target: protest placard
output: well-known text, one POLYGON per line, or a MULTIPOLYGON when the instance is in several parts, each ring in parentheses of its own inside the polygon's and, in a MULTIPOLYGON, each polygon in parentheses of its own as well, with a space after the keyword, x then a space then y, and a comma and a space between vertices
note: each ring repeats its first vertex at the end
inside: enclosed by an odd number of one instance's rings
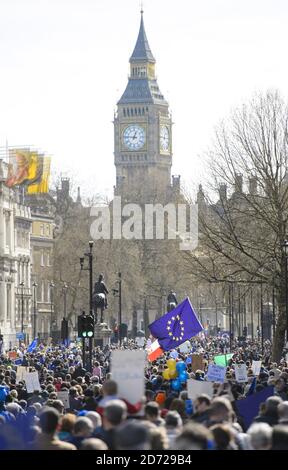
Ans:
POLYGON ((244 383, 248 381, 247 374, 247 369, 246 364, 236 364, 234 365, 235 375, 236 381, 239 383, 244 383))
POLYGON ((136 337, 135 339, 135 343, 136 343, 138 347, 144 347, 145 342, 145 338, 143 337, 136 337))
POLYGON ((263 362, 259 361, 254 361, 253 359, 252 366, 253 374, 254 376, 258 376, 260 374, 261 364, 263 362))
POLYGON ((208 367, 207 380, 213 382, 224 383, 226 372, 226 367, 219 366, 214 364, 210 364, 208 367))
POLYGON ((185 341, 184 343, 179 346, 179 348, 180 352, 186 354, 190 351, 191 347, 190 341, 185 341))
POLYGON ((27 391, 28 393, 32 393, 36 390, 41 391, 41 390, 38 373, 37 371, 33 372, 27 372, 25 376, 25 380, 27 391))
POLYGON ((9 359, 12 360, 16 360, 17 358, 17 352, 15 351, 9 351, 8 354, 9 359))
POLYGON ((212 382, 204 381, 199 381, 192 379, 188 379, 187 382, 187 387, 188 397, 192 399, 193 400, 198 396, 202 394, 206 394, 212 398, 213 396, 213 386, 212 382))
POLYGON ((118 390, 118 396, 133 404, 134 404, 141 400, 144 394, 144 377, 145 355, 145 351, 141 350, 125 350, 123 351, 113 351, 111 365, 112 379, 117 382, 118 390))
POLYGON ((27 372, 27 367, 21 366, 17 366, 16 379, 16 384, 17 384, 21 381, 25 380, 25 376, 27 372))
POLYGON ((69 396, 69 392, 68 390, 66 391, 61 391, 57 392, 57 396, 59 400, 61 400, 66 410, 70 408, 69 396))
POLYGON ((192 354, 192 370, 194 373, 198 370, 204 370, 203 354, 192 354))
POLYGON ((214 356, 214 363, 217 365, 223 366, 227 366, 229 361, 233 356, 233 354, 231 353, 229 354, 227 354, 214 356))

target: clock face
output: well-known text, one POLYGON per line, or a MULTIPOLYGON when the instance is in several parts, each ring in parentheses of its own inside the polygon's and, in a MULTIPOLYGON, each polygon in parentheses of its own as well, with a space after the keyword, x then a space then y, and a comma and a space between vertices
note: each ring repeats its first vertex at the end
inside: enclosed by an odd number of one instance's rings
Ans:
POLYGON ((138 150, 142 148, 144 146, 146 138, 145 137, 145 130, 141 127, 138 125, 130 125, 124 130, 123 135, 123 142, 126 147, 130 150, 138 150))
POLYGON ((169 144, 170 146, 169 139, 169 128, 166 126, 161 126, 160 129, 160 149, 166 152, 169 150, 169 144))

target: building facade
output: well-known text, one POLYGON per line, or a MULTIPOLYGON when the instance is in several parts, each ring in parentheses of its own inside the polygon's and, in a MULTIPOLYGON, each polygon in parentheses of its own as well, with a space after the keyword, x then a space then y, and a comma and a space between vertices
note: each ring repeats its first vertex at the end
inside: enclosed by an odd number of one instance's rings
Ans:
POLYGON ((30 208, 23 204, 18 190, 6 187, 4 183, 7 177, 8 165, 0 159, 0 331, 3 336, 4 348, 9 348, 14 346, 18 341, 16 335, 20 333, 25 334, 27 340, 31 334, 31 268, 30 245, 31 215, 30 208))
POLYGON ((54 219, 55 208, 51 203, 49 195, 44 195, 40 197, 34 196, 29 197, 29 203, 31 207, 32 226, 31 237, 32 266, 31 279, 33 291, 32 297, 33 297, 32 307, 33 317, 33 329, 38 337, 44 340, 51 336, 55 321, 55 311, 54 292, 55 286, 53 280, 53 253, 54 243, 53 236, 55 224, 54 219))

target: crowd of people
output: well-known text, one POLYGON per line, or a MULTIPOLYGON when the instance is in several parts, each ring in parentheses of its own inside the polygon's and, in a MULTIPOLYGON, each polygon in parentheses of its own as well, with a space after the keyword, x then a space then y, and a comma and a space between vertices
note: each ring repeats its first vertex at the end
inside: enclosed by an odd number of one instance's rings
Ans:
MULTIPOLYGON (((68 347, 39 345, 30 354, 24 346, 15 350, 17 357, 16 361, 6 352, 0 356, 0 449, 71 450, 247 450, 288 449, 288 364, 284 356, 278 364, 271 361, 271 344, 267 340, 263 351, 259 342, 250 340, 243 344, 234 340, 232 354, 228 362, 224 384, 214 383, 211 395, 201 394, 190 400, 185 382, 179 390, 173 390, 170 381, 162 377, 171 352, 167 352, 155 361, 145 363, 145 390, 142 399, 137 403, 129 403, 118 391, 118 385, 111 374, 111 351, 118 346, 95 347, 93 351, 92 371, 88 371, 83 365, 80 345, 75 344, 68 347), (259 406, 258 412, 247 427, 236 404, 268 388, 273 391, 259 406), (20 364, 30 371, 37 371, 41 389, 28 393, 25 381, 17 379, 17 368, 20 364), (247 383, 238 383, 235 379, 235 364, 247 364, 247 383), (262 361, 260 373, 256 378, 251 367, 253 360, 262 361), (68 391, 69 403, 64 403, 59 397, 59 392, 68 391)), ((185 362, 188 377, 201 381, 206 381, 207 368, 216 354, 227 353, 229 348, 226 338, 209 337, 201 335, 191 340, 190 352, 173 351, 175 360, 185 362), (203 369, 195 370, 190 359, 192 353, 203 354, 203 369)), ((138 348, 134 341, 128 341, 121 347, 133 350, 138 348)))

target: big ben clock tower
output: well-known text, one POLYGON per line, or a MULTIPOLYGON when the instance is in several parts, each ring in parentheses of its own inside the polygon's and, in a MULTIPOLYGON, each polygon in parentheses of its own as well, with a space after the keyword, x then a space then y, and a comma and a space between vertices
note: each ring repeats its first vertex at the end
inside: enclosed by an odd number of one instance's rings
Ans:
POLYGON ((171 178, 172 152, 172 124, 168 104, 158 86, 155 74, 155 60, 148 43, 145 31, 143 17, 143 11, 141 11, 140 29, 134 50, 130 58, 130 73, 127 86, 117 105, 117 111, 114 121, 114 149, 116 172, 116 181, 115 194, 131 198, 149 196, 166 192, 170 186, 171 178))

